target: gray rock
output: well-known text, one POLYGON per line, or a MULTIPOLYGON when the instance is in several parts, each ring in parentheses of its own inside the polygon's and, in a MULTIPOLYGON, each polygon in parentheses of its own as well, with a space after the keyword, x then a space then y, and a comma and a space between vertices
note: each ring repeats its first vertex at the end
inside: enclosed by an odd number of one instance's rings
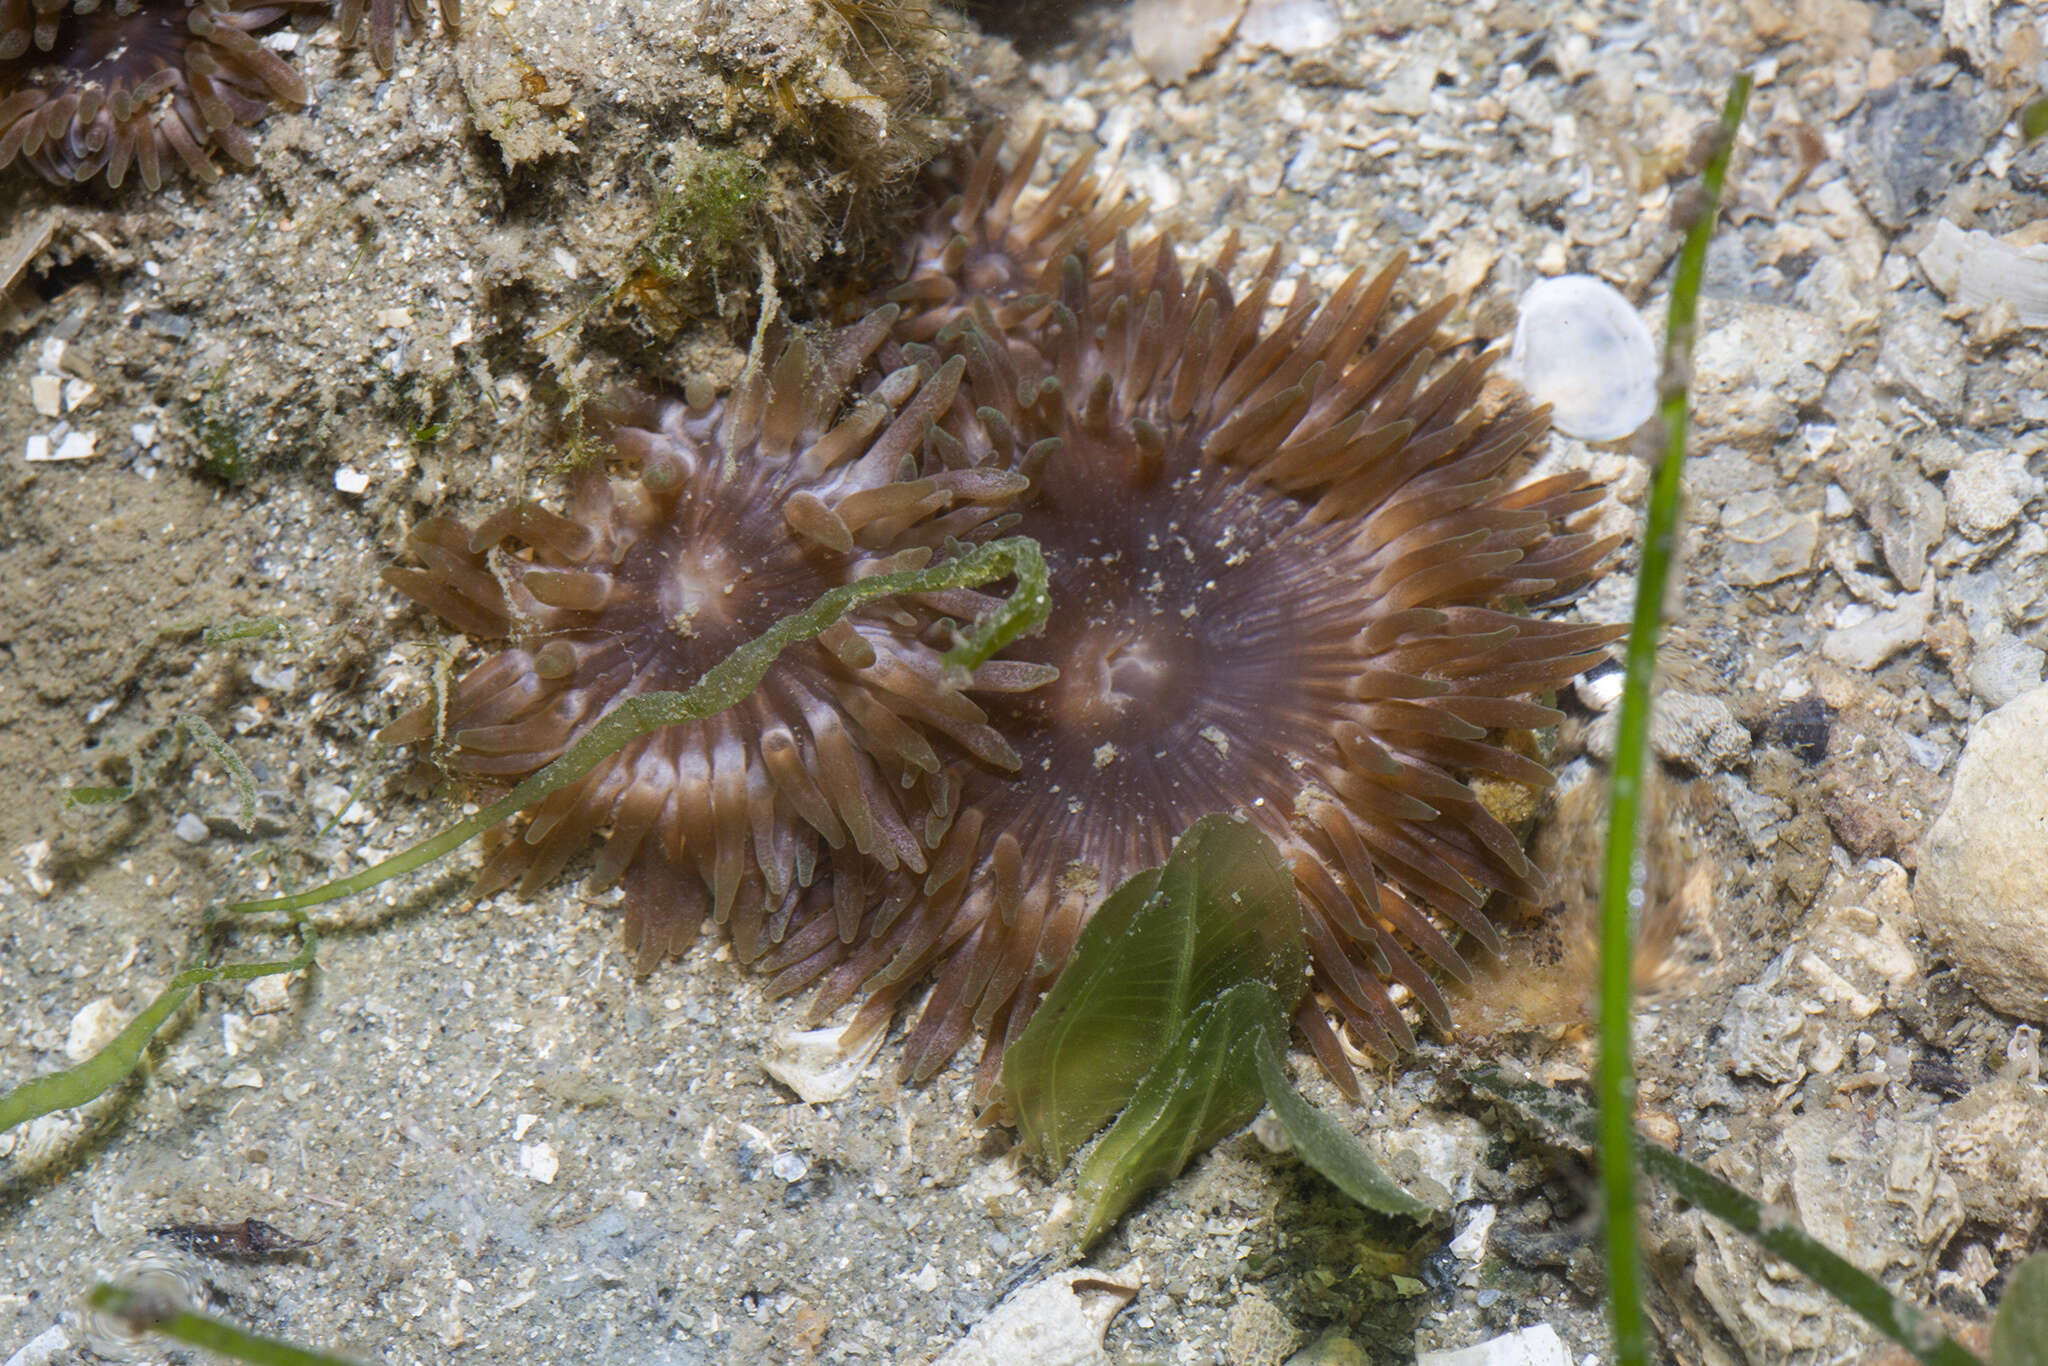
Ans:
POLYGON ((1901 302, 1886 317, 1881 336, 1877 371, 1882 382, 1902 391, 1941 416, 1954 416, 1964 394, 1963 347, 1959 329, 1943 320, 1932 307, 1901 302))
POLYGON ((1951 799, 1926 836, 1914 892, 1922 922, 1932 941, 1991 1007, 2035 1021, 2048 1021, 2048 687, 2030 692, 1984 716, 1973 729, 1958 766, 1951 799))
POLYGON ((2009 635, 2000 635, 1975 650, 1970 661, 1968 675, 1972 695, 1988 707, 1999 709, 2040 685, 2048 652, 2009 635))
POLYGON ((1719 698, 1683 692, 1670 692, 1659 698, 1651 720, 1651 745, 1659 757, 1705 774, 1746 762, 1751 748, 1751 734, 1737 720, 1728 704, 1719 698))
POLYGON ((1819 541, 1819 512, 1810 511, 1802 513, 1785 508, 1783 494, 1760 490, 1736 495, 1725 502, 1721 508, 1722 558, 1727 579, 1741 586, 1765 586, 1811 570, 1819 541))
POLYGON ((1998 102, 1986 98, 1978 82, 1960 76, 1939 89, 1917 83, 1903 83, 1872 93, 1863 111, 1851 123, 1846 136, 1845 158, 1852 182, 1871 216, 1895 231, 1903 228, 1916 214, 1938 199, 1964 168, 1977 161, 1999 129, 1998 102))

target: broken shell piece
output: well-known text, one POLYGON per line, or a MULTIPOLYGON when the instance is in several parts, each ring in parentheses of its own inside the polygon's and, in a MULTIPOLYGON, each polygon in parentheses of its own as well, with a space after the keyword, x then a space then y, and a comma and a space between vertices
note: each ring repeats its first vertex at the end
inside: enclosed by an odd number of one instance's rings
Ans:
POLYGON ((791 1089, 806 1103, 819 1104, 837 1100, 848 1093, 881 1046, 885 1031, 879 1024, 866 1027, 857 1036, 849 1025, 803 1031, 779 1028, 773 1033, 761 1066, 769 1075, 791 1089))
POLYGON ((1329 0, 1251 0, 1237 32, 1238 41, 1273 50, 1289 57, 1327 50, 1338 41, 1342 33, 1342 24, 1329 0))
POLYGON ((1628 436, 1649 419, 1655 409, 1658 373, 1655 348, 1648 328, 1629 301, 1606 282, 1589 275, 1567 275, 1541 281, 1521 295, 1518 322, 1504 373, 1521 384, 1535 403, 1551 405, 1553 428, 1566 435, 1588 441, 1610 441, 1628 436))
POLYGON ((1571 1366, 1572 1358, 1555 1329, 1546 1323, 1537 1324, 1465 1349, 1423 1352, 1417 1358, 1418 1366, 1571 1366))
POLYGON ((1929 279, 1941 292, 1957 302, 1985 309, 2000 303, 2010 306, 2017 321, 2024 326, 2048 326, 2048 243, 2016 244, 1979 230, 1965 231, 1946 218, 1939 220, 1930 239, 1917 258, 1929 279))
POLYGON ((1208 64, 1229 41, 1246 8, 1246 0, 1134 0, 1127 15, 1133 55, 1155 82, 1164 85, 1179 84, 1208 64))
POLYGON ((1143 1278, 1142 1268, 1134 1264, 1113 1275, 1085 1268, 1064 1270, 1012 1293, 943 1356, 934 1366, 1006 1366, 1029 1361, 1037 1366, 1106 1366, 1109 1360, 1101 1340, 1114 1316, 1135 1298, 1143 1278))

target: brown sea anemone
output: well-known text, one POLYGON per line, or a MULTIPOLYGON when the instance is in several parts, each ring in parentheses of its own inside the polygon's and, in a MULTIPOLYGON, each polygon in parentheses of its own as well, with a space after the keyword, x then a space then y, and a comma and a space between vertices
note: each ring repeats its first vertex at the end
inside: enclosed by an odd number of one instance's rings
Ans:
MULTIPOLYGON (((795 668, 838 685, 821 720, 906 779, 896 811, 923 846, 833 859, 829 880, 789 897, 740 948, 764 954, 778 992, 814 987, 818 1015, 863 995, 869 1025, 929 981, 903 1070, 927 1078, 980 1030, 982 1094, 1100 898, 1206 812, 1244 810, 1287 852, 1307 906, 1317 990, 1299 1019, 1320 1060, 1344 1086, 1355 1085, 1336 1025, 1386 1053, 1413 1042, 1391 983, 1449 1024, 1432 972, 1470 975, 1455 936, 1497 943, 1481 907, 1494 891, 1532 900, 1538 879, 1515 839, 1466 785, 1477 774, 1541 788, 1550 775, 1503 739, 1558 719, 1538 698, 1577 674, 1616 633, 1527 615, 1587 581, 1614 548, 1578 526, 1602 494, 1576 474, 1519 482, 1543 415, 1480 395, 1490 358, 1439 339, 1444 304, 1387 325, 1398 267, 1352 274, 1325 302, 1301 287, 1277 324, 1265 321, 1279 271, 1271 256, 1241 296, 1229 282, 1236 252, 1189 274, 1166 238, 1130 243, 1134 210, 1103 198, 1083 166, 1031 197, 1034 147, 1006 170, 992 145, 968 164, 960 192, 913 242, 904 281, 835 355, 870 354, 921 378, 923 399, 903 406, 851 499, 887 501, 887 522, 842 536, 817 514, 853 440, 824 437, 835 399, 824 381, 755 380, 691 434, 691 489, 714 464, 729 471, 714 515, 644 523, 682 564, 719 552, 736 524, 758 529, 761 564, 805 565, 782 597, 760 584, 760 626, 848 571, 820 555, 938 544, 937 524, 968 540, 996 524, 1039 540, 1051 569, 1054 620, 974 681, 986 695, 897 708, 904 660, 928 671, 936 611, 970 616, 990 601, 964 591, 879 616, 857 633, 879 662, 821 652, 795 668), (801 390, 805 407, 776 419, 773 442, 754 433, 781 396, 801 390), (888 692, 894 727, 857 713, 888 692), (947 511, 968 487, 989 501, 947 511)), ((706 730, 642 742, 697 756, 655 764, 645 785, 598 775, 542 805, 520 838, 547 856, 514 855, 530 886, 609 826, 600 872, 660 859, 650 883, 699 882, 725 905, 754 851, 783 840, 785 788, 760 780, 769 750, 806 756, 816 786, 819 721, 772 695, 706 730), (668 845, 646 840, 656 804, 672 818, 668 845)), ((573 538, 581 567, 606 561, 607 508, 543 522, 529 560, 480 553, 537 508, 499 514, 472 538, 434 523, 412 542, 427 567, 394 580, 461 629, 499 635, 525 613, 529 641, 478 666, 450 704, 473 718, 453 730, 458 768, 507 775, 536 768, 599 709, 590 690, 564 704, 540 664, 567 625, 609 639, 615 599, 659 625, 614 571, 577 568, 572 602, 517 603, 507 586, 560 571, 573 538), (548 707, 508 746, 493 727, 548 707)), ((649 939, 643 909, 628 918, 642 965, 677 938, 649 939)), ((793 883, 757 854, 764 900, 793 883)), ((417 712, 392 738, 423 739, 432 721, 417 712)), ((511 875, 494 859, 485 887, 511 875)))
MULTIPOLYGON (((206 149, 217 145, 242 164, 253 163, 256 145, 247 131, 274 108, 302 109, 310 95, 302 77, 254 36, 292 14, 330 8, 329 0, 0 0, 0 169, 19 157, 53 184, 82 184, 102 176, 109 187, 120 187, 131 167, 152 191, 179 165, 207 184, 219 178, 206 149)), ((426 17, 423 0, 335 0, 344 41, 353 41, 367 13, 371 53, 379 68, 393 66, 397 30, 426 17)), ((459 20, 459 0, 439 0, 443 22, 452 32, 459 20)))
POLYGON ((0 0, 0 168, 20 157, 47 179, 60 184, 84 183, 100 176, 117 188, 132 167, 149 189, 159 188, 167 170, 181 165, 202 182, 218 179, 205 148, 216 144, 239 162, 253 162, 255 145, 246 131, 273 107, 302 108, 309 94, 297 72, 253 36, 306 2, 264 3, 247 0, 0 0))
MULTIPOLYGON (((527 503, 496 513, 474 528, 440 517, 415 526, 406 545, 425 567, 387 569, 384 578, 470 636, 511 642, 461 678, 444 702, 403 716, 381 738, 402 744, 447 734, 455 773, 496 782, 526 776, 557 757, 615 702, 640 693, 686 688, 734 648, 832 588, 871 574, 921 566, 951 537, 972 538, 1027 483, 1021 476, 922 457, 931 420, 954 401, 962 365, 871 376, 865 397, 841 414, 847 388, 885 339, 896 310, 888 307, 818 349, 793 341, 775 365, 704 409, 631 395, 613 406, 608 436, 623 479, 592 466, 575 475, 567 518, 527 503)), ((744 703, 701 724, 668 727, 626 747, 582 780, 546 798, 479 874, 479 895, 516 882, 527 892, 552 879, 603 828, 597 882, 624 881, 627 943, 643 971, 690 941, 708 910, 748 961, 783 936, 831 849, 882 869, 926 873, 930 827, 951 809, 934 740, 1002 769, 1017 759, 977 706, 942 676, 934 606, 884 603, 845 618, 813 642, 786 651, 744 703)), ((1001 691, 1042 681, 1036 666, 994 661, 972 679, 974 689, 1001 691)), ((848 877, 825 889, 843 898, 861 885, 848 877)), ((841 907, 850 927, 866 906, 841 907)))
POLYGON ((1057 611, 1048 631, 1009 653, 1059 670, 1048 688, 991 702, 991 720, 1024 760, 1016 776, 970 767, 960 780, 963 817, 932 862, 958 875, 908 893, 897 878, 877 890, 878 913, 854 941, 801 930, 770 959, 784 990, 822 980, 821 1011, 867 991, 880 1010, 932 968, 938 978, 906 1045, 906 1071, 928 1077, 977 1029, 987 1034, 982 1087, 1066 957, 1091 908, 1124 877, 1162 860, 1176 834, 1208 811, 1243 809, 1279 843, 1296 871, 1308 918, 1318 991, 1299 1022, 1331 1075, 1351 1083, 1330 1015, 1383 1053, 1413 1043, 1387 982, 1399 982, 1445 1028, 1450 1015, 1430 970, 1468 977, 1471 969, 1442 927, 1496 947, 1482 904, 1490 893, 1537 896, 1537 875, 1514 838, 1465 785, 1476 774, 1543 788, 1549 773, 1497 737, 1561 719, 1533 698, 1578 674, 1618 632, 1528 617, 1524 608, 1582 586, 1614 549, 1573 526, 1602 496, 1576 473, 1518 485, 1513 477, 1544 418, 1515 403, 1490 414, 1477 403, 1489 356, 1440 357, 1436 332, 1448 303, 1382 327, 1399 266, 1349 276, 1326 303, 1299 288, 1280 323, 1264 325, 1279 258, 1271 255, 1241 299, 1228 284, 1233 249, 1188 281, 1170 243, 1086 245, 1115 214, 1071 173, 1024 217, 1013 213, 1030 154, 1006 177, 982 157, 962 194, 892 297, 928 311, 900 326, 966 358, 978 422, 1009 426, 1018 445, 1058 444, 1037 470, 1016 529, 1044 547, 1057 611), (1020 231, 1056 245, 1033 252, 1010 244, 1020 231))

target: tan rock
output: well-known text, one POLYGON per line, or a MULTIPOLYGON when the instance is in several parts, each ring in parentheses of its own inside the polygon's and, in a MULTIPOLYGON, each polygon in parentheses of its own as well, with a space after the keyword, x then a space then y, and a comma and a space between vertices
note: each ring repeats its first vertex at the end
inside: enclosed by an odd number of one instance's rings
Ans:
POLYGON ((1961 758, 1949 802, 1926 836, 1914 893, 1927 934, 1991 1007, 2035 1021, 2048 1021, 2048 688, 2038 688, 1985 715, 1975 726, 1961 758))

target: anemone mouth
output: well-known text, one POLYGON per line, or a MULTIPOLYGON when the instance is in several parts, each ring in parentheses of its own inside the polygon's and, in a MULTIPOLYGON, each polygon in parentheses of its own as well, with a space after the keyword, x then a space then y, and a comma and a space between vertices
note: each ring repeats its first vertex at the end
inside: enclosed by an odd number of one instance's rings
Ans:
POLYGON ((255 157, 248 129, 275 107, 302 108, 310 95, 301 77, 253 36, 309 1, 199 0, 90 5, 81 0, 0 0, 0 168, 19 157, 46 179, 59 184, 80 184, 102 177, 110 187, 119 187, 132 169, 152 191, 178 166, 207 184, 219 177, 205 150, 216 145, 245 165, 255 157))

